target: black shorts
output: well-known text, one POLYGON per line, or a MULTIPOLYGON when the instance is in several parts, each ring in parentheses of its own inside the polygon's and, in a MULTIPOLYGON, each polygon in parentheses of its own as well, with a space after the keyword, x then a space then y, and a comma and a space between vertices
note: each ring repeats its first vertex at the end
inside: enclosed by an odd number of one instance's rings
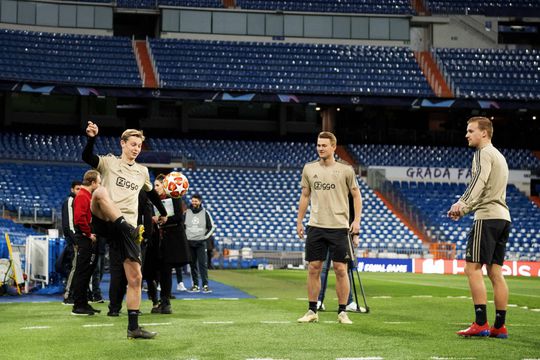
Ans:
POLYGON ((306 261, 325 261, 329 250, 331 251, 332 261, 347 263, 352 259, 352 251, 348 235, 348 229, 331 229, 308 226, 306 232, 307 236, 305 252, 306 261))
POLYGON ((95 233, 108 239, 109 245, 117 249, 123 262, 127 259, 135 261, 142 265, 142 254, 140 245, 135 243, 121 233, 112 222, 105 221, 93 215, 92 220, 92 226, 95 233))
POLYGON ((466 261, 474 263, 487 264, 489 265, 494 264, 503 265, 505 256, 506 243, 508 241, 511 223, 508 221, 500 219, 488 219, 486 220, 475 220, 468 236, 468 240, 466 250, 466 261))

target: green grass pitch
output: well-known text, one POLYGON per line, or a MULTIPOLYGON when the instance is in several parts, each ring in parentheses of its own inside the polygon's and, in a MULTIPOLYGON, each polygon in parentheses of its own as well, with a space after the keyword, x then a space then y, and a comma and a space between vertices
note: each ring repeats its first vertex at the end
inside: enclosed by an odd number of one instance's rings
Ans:
MULTIPOLYGON (((320 323, 300 324, 295 322, 307 309, 306 272, 291 270, 259 271, 254 270, 218 270, 210 272, 210 278, 241 289, 258 298, 252 299, 173 300, 173 315, 148 314, 152 304, 147 300, 143 302, 140 323, 160 333, 155 340, 126 340, 127 317, 124 312, 118 319, 105 316, 107 304, 97 304, 104 313, 91 317, 77 317, 70 315, 70 308, 57 302, 43 303, 0 303, 0 359, 68 359, 72 360, 97 359, 291 359, 456 359, 540 359, 540 278, 507 278, 510 290, 510 304, 507 319, 510 338, 506 340, 485 338, 462 339, 455 335, 455 331, 466 327, 473 319, 473 310, 465 276, 377 273, 361 273, 371 310, 369 314, 350 314, 354 325, 343 325, 336 322, 337 303, 334 288, 334 275, 330 276, 326 302, 327 312, 320 312, 320 323)), ((488 318, 491 323, 494 317, 494 308, 491 302, 488 306, 488 318)), ((486 282, 491 299, 490 285, 486 282)))

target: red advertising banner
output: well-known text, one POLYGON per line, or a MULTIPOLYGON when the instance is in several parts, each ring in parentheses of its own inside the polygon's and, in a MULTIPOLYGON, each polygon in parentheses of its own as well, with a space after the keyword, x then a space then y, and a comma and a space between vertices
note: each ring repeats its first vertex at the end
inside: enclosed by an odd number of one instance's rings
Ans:
MULTIPOLYGON (((464 274, 465 260, 424 259, 414 259, 413 268, 413 273, 436 274, 464 274)), ((514 261, 505 261, 503 267, 503 274, 506 276, 515 276, 538 277, 540 276, 540 262, 514 261)), ((483 271, 486 275, 486 270, 484 266, 483 271)))

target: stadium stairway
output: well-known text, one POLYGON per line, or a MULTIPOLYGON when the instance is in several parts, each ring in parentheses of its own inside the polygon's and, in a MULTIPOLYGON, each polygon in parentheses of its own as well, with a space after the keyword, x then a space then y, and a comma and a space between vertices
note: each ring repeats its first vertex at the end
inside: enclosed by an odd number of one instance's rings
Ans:
POLYGON ((354 167, 358 165, 353 156, 348 152, 346 147, 342 145, 338 145, 336 149, 336 153, 338 157, 348 163, 354 167))
POLYGON ((376 195, 393 214, 406 226, 425 244, 431 244, 431 240, 428 236, 418 229, 410 219, 404 214, 397 209, 380 191, 374 190, 374 192, 376 195))
POLYGON ((425 3, 424 0, 411 0, 411 5, 415 12, 419 15, 423 16, 427 16, 431 15, 431 13, 425 3))
POLYGON ((146 40, 135 40, 134 43, 134 51, 139 69, 140 74, 143 81, 143 87, 148 88, 158 88, 158 83, 156 73, 151 59, 151 55, 146 40))
POLYGON ((448 84, 447 84, 441 71, 434 60, 430 52, 424 51, 419 52, 415 51, 414 54, 417 61, 420 67, 422 72, 427 80, 430 86, 437 97, 449 98, 453 98, 454 95, 448 84))

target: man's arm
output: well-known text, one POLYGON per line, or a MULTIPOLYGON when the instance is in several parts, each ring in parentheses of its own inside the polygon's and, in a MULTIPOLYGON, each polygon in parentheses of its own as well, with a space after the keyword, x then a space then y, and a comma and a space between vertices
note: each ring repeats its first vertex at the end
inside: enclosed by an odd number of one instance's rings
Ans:
POLYGON ((310 191, 311 190, 307 187, 302 187, 302 190, 301 195, 299 201, 298 209, 297 224, 297 233, 300 238, 303 239, 304 235, 304 233, 303 220, 306 214, 309 203, 310 191))
POLYGON ((360 229, 360 224, 362 213, 362 201, 360 189, 357 187, 350 190, 353 199, 354 213, 354 218, 351 224, 351 228, 350 229, 352 234, 358 234, 360 229))
POLYGON ((68 244, 73 245, 74 243, 74 239, 73 216, 73 202, 74 198, 70 195, 64 202, 62 206, 62 230, 65 238, 68 244))
POLYGON ((205 240, 212 236, 216 229, 212 218, 209 212, 205 210, 206 223, 206 227, 205 240))
POLYGON ((148 198, 152 203, 158 210, 162 218, 163 217, 167 217, 167 212, 163 204, 162 203, 160 198, 156 190, 152 188, 152 190, 146 192, 148 198))
POLYGON ((97 125, 89 121, 86 131, 87 137, 87 142, 82 154, 82 160, 88 164, 93 168, 97 168, 99 164, 99 157, 93 153, 93 148, 95 143, 95 139, 98 133, 98 129, 97 125))
POLYGON ((482 151, 477 151, 475 161, 472 165, 476 167, 476 172, 464 193, 457 202, 453 204, 451 208, 448 212, 448 216, 457 221, 461 217, 473 211, 477 208, 481 196, 484 191, 487 181, 490 175, 492 166, 490 157, 486 153, 482 153, 482 151))

